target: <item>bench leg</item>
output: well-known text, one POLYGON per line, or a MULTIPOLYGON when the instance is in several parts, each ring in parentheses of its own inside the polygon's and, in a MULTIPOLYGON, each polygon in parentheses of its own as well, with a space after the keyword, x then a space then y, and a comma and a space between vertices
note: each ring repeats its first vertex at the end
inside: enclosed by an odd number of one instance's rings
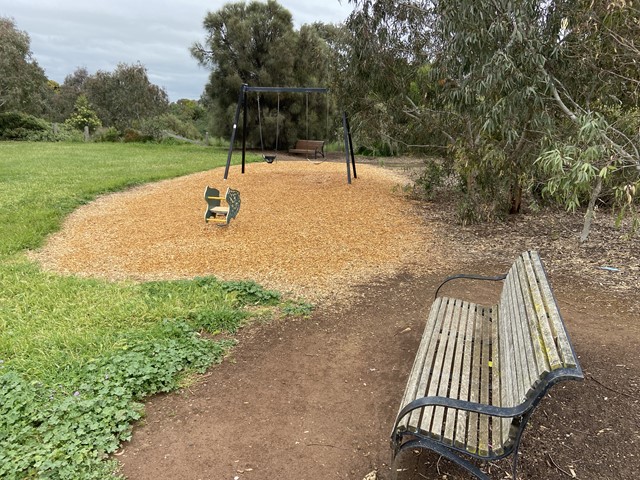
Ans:
POLYGON ((512 469, 512 476, 513 480, 517 480, 517 474, 516 476, 517 466, 518 451, 519 445, 519 441, 518 443, 515 447, 512 456, 513 454, 512 469))
POLYGON ((404 450, 419 449, 428 449, 448 459, 466 470, 480 480, 489 480, 491 479, 474 464, 456 452, 438 443, 425 439, 417 439, 406 442, 400 447, 395 455, 391 465, 392 473, 392 478, 395 480, 397 476, 397 470, 395 466, 397 459, 401 455, 404 450))

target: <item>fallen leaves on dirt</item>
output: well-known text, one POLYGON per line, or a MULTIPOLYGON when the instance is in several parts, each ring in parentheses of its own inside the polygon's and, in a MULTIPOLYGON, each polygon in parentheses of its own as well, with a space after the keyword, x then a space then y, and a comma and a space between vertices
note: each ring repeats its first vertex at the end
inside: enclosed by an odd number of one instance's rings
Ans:
POLYGON ((627 226, 616 227, 612 214, 605 212, 599 214, 593 226, 589 240, 582 245, 578 239, 582 226, 582 215, 549 210, 533 214, 512 215, 502 222, 451 227, 456 223, 455 214, 451 205, 436 202, 424 207, 424 217, 428 223, 441 225, 438 231, 456 250, 454 257, 462 264, 471 264, 481 261, 495 261, 508 265, 524 250, 538 250, 549 274, 558 274, 581 277, 581 281, 596 287, 603 287, 620 294, 637 292, 640 287, 640 236, 631 236, 627 226))

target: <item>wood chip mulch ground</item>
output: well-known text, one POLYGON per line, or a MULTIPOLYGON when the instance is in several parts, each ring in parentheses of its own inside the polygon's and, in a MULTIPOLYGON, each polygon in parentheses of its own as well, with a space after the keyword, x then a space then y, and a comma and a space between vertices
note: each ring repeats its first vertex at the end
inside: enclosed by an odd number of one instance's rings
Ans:
POLYGON ((438 237, 419 219, 420 211, 400 193, 407 178, 396 172, 371 165, 358 165, 358 178, 348 185, 344 163, 297 161, 278 161, 273 164, 249 164, 243 176, 238 167, 232 167, 227 181, 223 181, 223 168, 142 186, 125 192, 105 196, 79 209, 68 218, 60 232, 52 236, 42 250, 32 253, 45 269, 65 274, 134 281, 189 278, 212 275, 225 280, 251 279, 267 287, 313 299, 336 300, 345 297, 350 286, 383 274, 388 275, 410 264, 424 269, 437 268, 440 260, 438 237), (225 191, 227 186, 240 190, 242 203, 238 217, 227 228, 204 222, 205 202, 202 195, 207 184, 225 191))

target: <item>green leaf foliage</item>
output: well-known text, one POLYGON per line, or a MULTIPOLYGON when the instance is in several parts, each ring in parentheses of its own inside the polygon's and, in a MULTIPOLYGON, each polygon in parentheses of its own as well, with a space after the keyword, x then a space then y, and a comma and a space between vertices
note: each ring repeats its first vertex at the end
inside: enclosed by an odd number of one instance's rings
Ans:
MULTIPOLYGON (((640 70, 637 66, 640 38, 640 10, 637 2, 552 1, 548 2, 485 0, 395 2, 391 0, 352 0, 356 8, 347 23, 352 37, 345 50, 358 60, 349 64, 343 98, 358 111, 356 117, 374 145, 383 141, 398 148, 431 148, 439 146, 460 188, 459 218, 462 222, 485 220, 521 211, 523 203, 540 192, 540 186, 550 181, 546 196, 573 210, 598 201, 624 208, 637 204, 636 186, 640 180, 640 129, 633 127, 639 100, 640 70), (550 158, 555 156, 566 168, 547 179, 550 158), (605 173, 606 182, 599 182, 603 176, 593 175, 593 169, 605 173)), ((431 170, 425 177, 437 178, 431 170)))
POLYGON ((20 111, 28 114, 39 115, 45 113, 47 104, 53 92, 48 82, 44 71, 33 57, 30 47, 30 38, 27 33, 18 29, 13 19, 0 16, 0 113, 11 111, 20 111))
MULTIPOLYGON (((291 12, 274 0, 258 1, 228 3, 215 12, 209 12, 203 22, 207 40, 196 43, 191 48, 192 56, 203 66, 211 69, 210 79, 205 88, 204 100, 208 108, 212 122, 209 129, 213 135, 229 138, 241 85, 245 83, 254 86, 284 86, 327 87, 330 81, 331 52, 326 39, 335 33, 332 28, 320 24, 304 25, 298 30, 294 29, 291 12)), ((280 94, 263 93, 250 95, 247 102, 248 143, 255 148, 287 148, 300 138, 328 139, 341 124, 335 105, 326 95, 280 94), (262 143, 259 137, 262 130, 262 143)))
POLYGON ((280 294, 277 292, 263 289, 263 287, 252 281, 230 281, 224 283, 222 288, 227 292, 235 294, 238 298, 238 299, 247 304, 259 304, 274 305, 280 301, 280 294))
POLYGON ((153 393, 170 391, 178 387, 180 379, 191 372, 202 372, 212 363, 220 361, 232 343, 228 341, 216 342, 202 338, 184 321, 166 320, 157 326, 159 330, 158 340, 142 341, 132 338, 121 346, 120 351, 95 360, 84 367, 73 385, 53 385, 40 382, 29 383, 17 373, 0 369, 0 478, 13 479, 31 478, 82 479, 98 479, 111 478, 116 466, 114 462, 104 462, 105 455, 114 452, 121 442, 130 438, 131 424, 143 416, 142 398, 153 393))
POLYGON ((80 95, 76 101, 73 114, 65 121, 65 124, 78 130, 84 130, 85 126, 89 128, 89 132, 92 133, 98 128, 102 126, 102 123, 95 112, 91 107, 90 103, 85 95, 80 95))

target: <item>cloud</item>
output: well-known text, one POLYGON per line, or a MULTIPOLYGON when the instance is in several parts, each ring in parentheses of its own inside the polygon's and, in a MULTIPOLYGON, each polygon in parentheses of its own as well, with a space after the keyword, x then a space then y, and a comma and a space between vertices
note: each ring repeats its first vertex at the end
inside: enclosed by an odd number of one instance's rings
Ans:
MULTIPOLYGON (((208 11, 216 11, 228 2, 216 0, 207 3, 197 0, 176 1, 160 0, 145 0, 141 1, 111 0, 107 2, 96 2, 88 0, 0 0, 0 16, 14 18, 19 29, 27 32, 31 38, 31 48, 36 60, 45 70, 48 77, 61 83, 80 66, 93 73, 98 70, 111 71, 120 63, 130 64, 139 62, 146 67, 151 81, 165 88, 172 102, 182 98, 200 98, 208 79, 209 72, 197 64, 190 54, 189 49, 193 43, 204 39, 205 33, 202 23, 208 11)), ((352 7, 346 1, 330 0, 281 0, 280 3, 292 13, 295 26, 313 22, 338 23, 346 19, 352 7)))

